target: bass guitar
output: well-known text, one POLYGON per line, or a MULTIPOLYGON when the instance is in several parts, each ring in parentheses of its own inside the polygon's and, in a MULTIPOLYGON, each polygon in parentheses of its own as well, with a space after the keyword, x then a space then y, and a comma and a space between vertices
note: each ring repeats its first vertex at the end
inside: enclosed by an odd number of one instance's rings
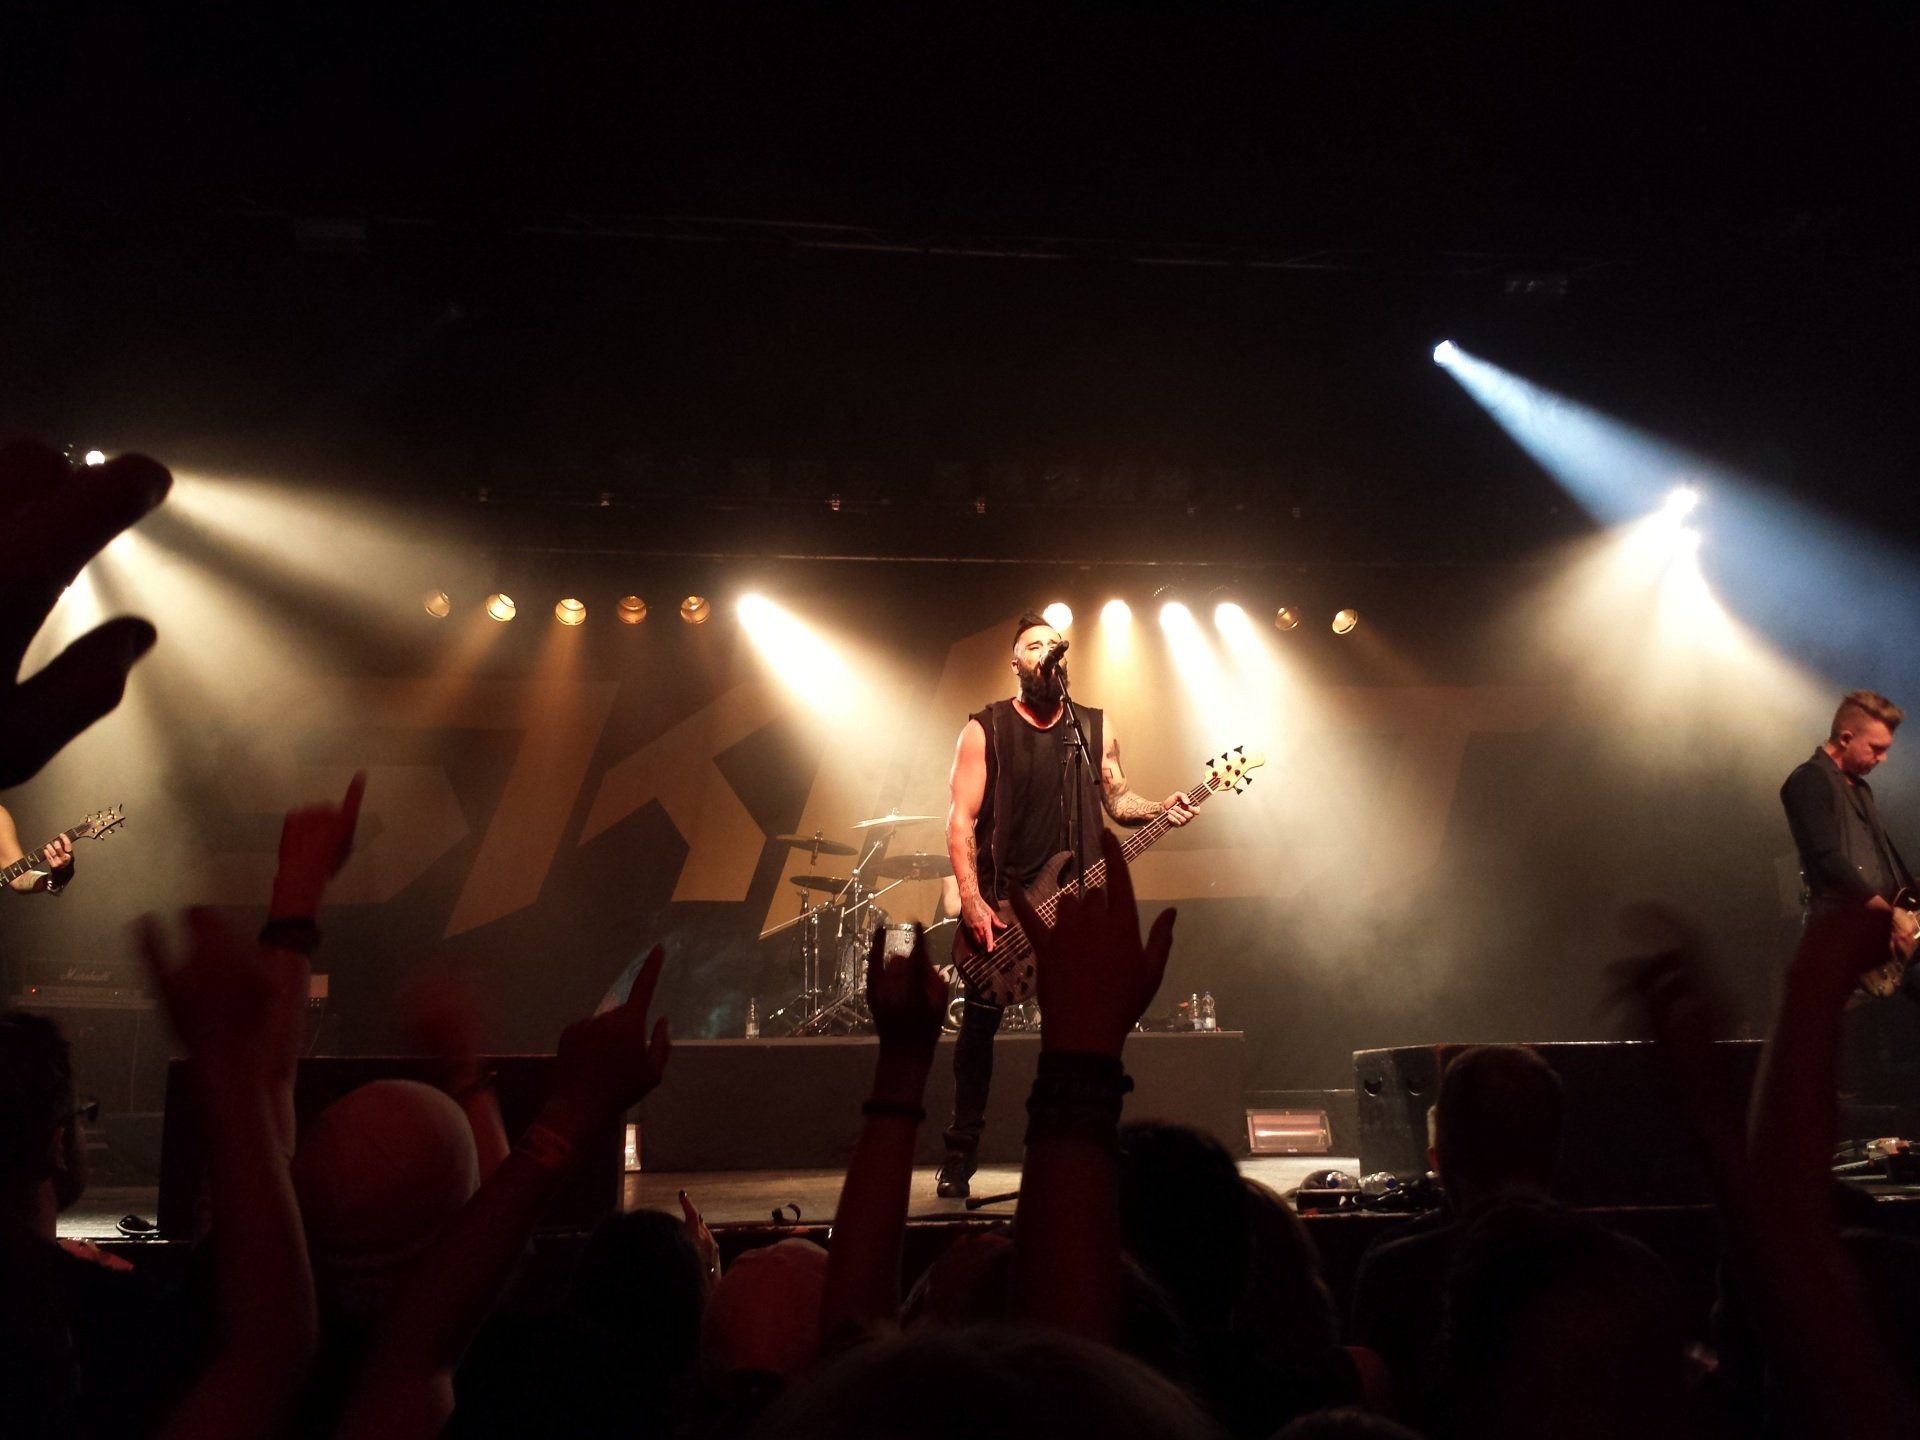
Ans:
MULTIPOLYGON (((125 822, 124 804, 90 814, 78 825, 62 832, 58 838, 71 842, 86 839, 103 839, 125 822)), ((26 853, 18 860, 0 870, 0 885, 9 885, 13 881, 44 866, 43 850, 54 841, 50 840, 26 853)))
POLYGON ((1893 912, 1888 959, 1859 974, 1858 983, 1864 992, 1877 998, 1889 998, 1900 989, 1904 976, 1920 942, 1920 900, 1911 887, 1903 887, 1892 900, 1893 912))
MULTIPOLYGON (((989 1005, 1003 1007, 1031 1000, 1035 990, 1035 956, 1032 940, 1023 930, 1007 903, 997 909, 1008 928, 995 932, 993 949, 984 948, 965 924, 956 927, 952 959, 970 995, 989 1005)), ((1222 791, 1237 793, 1250 786, 1249 773, 1265 763, 1265 754, 1238 746, 1209 762, 1204 782, 1184 795, 1189 806, 1196 809, 1213 794, 1222 791)), ((1061 878, 1074 857, 1064 850, 1050 858, 1028 891, 1042 923, 1052 924, 1063 888, 1099 889, 1106 881, 1105 859, 1094 860, 1082 885, 1063 887, 1061 878)), ((1162 815, 1134 829, 1123 842, 1123 852, 1129 864, 1173 828, 1171 821, 1162 815)))

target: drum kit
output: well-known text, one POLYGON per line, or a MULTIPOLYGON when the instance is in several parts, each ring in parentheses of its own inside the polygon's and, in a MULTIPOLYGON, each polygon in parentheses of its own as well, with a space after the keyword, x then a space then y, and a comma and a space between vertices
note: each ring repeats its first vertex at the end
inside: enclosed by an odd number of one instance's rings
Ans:
MULTIPOLYGON (((873 1028, 865 999, 865 968, 873 937, 886 931, 889 953, 904 953, 911 944, 912 925, 894 923, 879 901, 903 886, 941 882, 954 872, 945 852, 889 853, 898 830, 941 822, 943 816, 890 813, 851 824, 859 843, 848 844, 826 838, 824 832, 774 836, 772 842, 807 852, 807 872, 788 880, 799 892, 797 914, 761 932, 762 940, 795 931, 802 975, 801 993, 762 1020, 763 1033, 803 1036, 845 1035, 869 1032, 873 1028), (822 873, 821 860, 857 859, 847 874, 822 873)), ((947 958, 955 917, 925 925, 929 954, 948 985, 947 1029, 956 1029, 963 1008, 958 977, 947 958)), ((1004 1023, 1018 1026, 1022 1017, 1009 1008, 1004 1023)), ((939 906, 922 902, 913 908, 933 914, 939 906)), ((907 891, 900 896, 926 901, 925 892, 907 891)))

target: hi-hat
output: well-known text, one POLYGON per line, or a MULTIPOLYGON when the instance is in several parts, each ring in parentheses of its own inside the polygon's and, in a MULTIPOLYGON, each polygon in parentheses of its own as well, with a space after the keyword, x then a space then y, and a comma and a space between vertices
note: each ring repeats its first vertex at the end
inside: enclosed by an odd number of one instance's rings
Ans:
POLYGON ((845 889, 849 883, 846 878, 828 875, 803 875, 790 878, 788 883, 804 889, 837 892, 845 889))
POLYGON ((917 823, 934 822, 942 817, 932 815, 917 815, 889 812, 888 814, 854 823, 851 828, 866 829, 917 823))
POLYGON ((950 858, 944 854, 922 852, 886 858, 872 868, 879 877, 911 880, 925 880, 945 877, 954 873, 950 858))
POLYGON ((813 850, 822 855, 837 856, 851 856, 857 853, 854 847, 845 844, 824 839, 817 835, 809 836, 787 834, 771 836, 769 842, 813 850))

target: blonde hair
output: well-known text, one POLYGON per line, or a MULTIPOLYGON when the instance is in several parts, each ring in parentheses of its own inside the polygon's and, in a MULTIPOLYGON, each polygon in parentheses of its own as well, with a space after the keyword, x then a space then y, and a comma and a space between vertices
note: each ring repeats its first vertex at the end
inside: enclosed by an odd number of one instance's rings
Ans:
POLYGON ((1884 696, 1868 690, 1858 690, 1844 695, 1834 715, 1829 736, 1830 741, 1838 741, 1843 730, 1853 728, 1861 718, 1878 721, 1886 725, 1889 731, 1895 731, 1905 717, 1902 709, 1884 696))

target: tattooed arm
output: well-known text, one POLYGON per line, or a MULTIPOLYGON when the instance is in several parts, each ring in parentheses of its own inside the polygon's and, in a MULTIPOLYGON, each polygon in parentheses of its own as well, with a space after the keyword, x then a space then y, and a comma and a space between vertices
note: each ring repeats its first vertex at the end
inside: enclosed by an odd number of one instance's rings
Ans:
POLYGON ((1109 816, 1120 825, 1136 826, 1167 812, 1175 826, 1187 823, 1194 816, 1183 795, 1177 792, 1162 802, 1151 802, 1132 790, 1122 771, 1116 733, 1109 729, 1105 738, 1101 763, 1102 801, 1109 816))

